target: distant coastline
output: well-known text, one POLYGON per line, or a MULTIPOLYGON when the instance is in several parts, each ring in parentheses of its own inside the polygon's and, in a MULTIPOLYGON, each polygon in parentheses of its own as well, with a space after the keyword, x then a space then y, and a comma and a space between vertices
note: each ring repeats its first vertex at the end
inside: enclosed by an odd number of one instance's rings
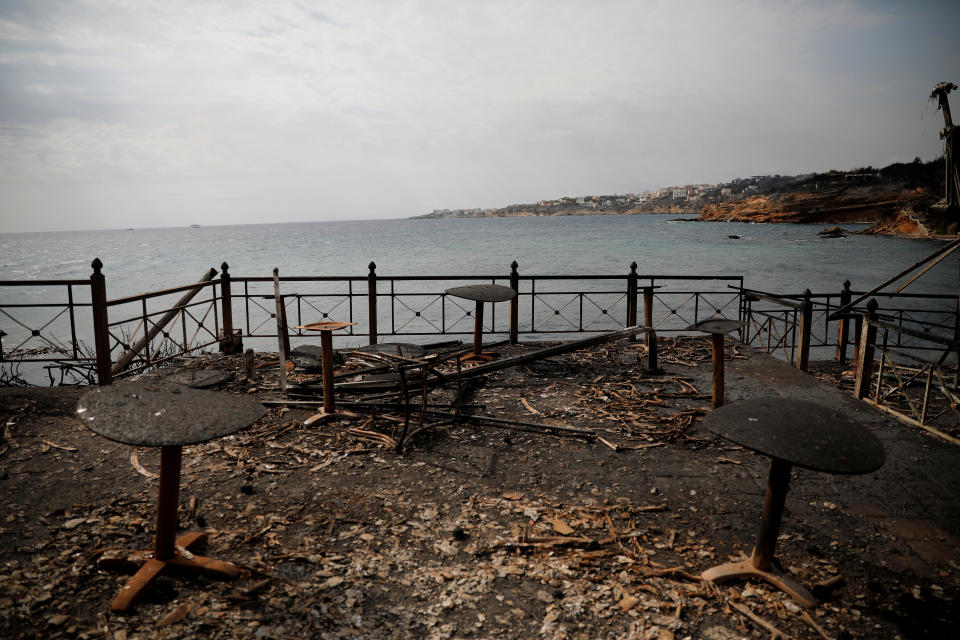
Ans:
POLYGON ((569 197, 491 209, 443 209, 413 219, 450 218, 543 217, 566 216, 686 214, 697 215, 699 221, 826 224, 861 223, 873 224, 863 233, 931 237, 954 236, 960 229, 953 214, 946 215, 938 209, 936 194, 943 183, 944 167, 942 158, 924 163, 917 158, 911 163, 896 163, 880 169, 867 167, 845 172, 834 171, 800 176, 757 176, 736 179, 728 183, 675 186, 635 194, 569 197))

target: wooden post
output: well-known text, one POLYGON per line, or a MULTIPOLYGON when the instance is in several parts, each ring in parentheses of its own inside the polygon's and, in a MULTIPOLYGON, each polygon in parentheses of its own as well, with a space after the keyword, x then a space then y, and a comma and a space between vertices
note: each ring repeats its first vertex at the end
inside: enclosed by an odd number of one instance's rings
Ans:
POLYGON ((518 344, 519 322, 519 283, 518 264, 515 259, 511 264, 510 282, 510 286, 514 291, 515 295, 510 301, 510 319, 509 340, 510 344, 518 344))
POLYGON ((868 313, 861 318, 861 334, 858 346, 858 356, 854 392, 854 396, 859 399, 864 399, 868 393, 874 356, 874 345, 876 337, 876 326, 870 322, 876 318, 876 312, 878 305, 875 299, 871 299, 867 305, 868 313))
POLYGON ((244 362, 245 378, 248 380, 253 380, 255 376, 255 356, 253 348, 248 348, 244 354, 244 362))
POLYGON ((482 338, 483 326, 484 304, 483 300, 477 300, 475 306, 474 338, 473 351, 473 355, 479 357, 482 352, 482 338))
POLYGON ((648 369, 652 371, 658 370, 657 364, 656 343, 656 336, 653 330, 653 287, 651 285, 643 288, 644 312, 644 326, 648 328, 646 338, 650 362, 648 369))
POLYGON ((333 347, 332 330, 320 330, 321 344, 323 403, 324 414, 332 414, 336 411, 335 404, 334 376, 333 372, 334 368, 334 354, 333 347))
POLYGON ((224 261, 221 265, 221 301, 222 323, 222 334, 220 342, 220 351, 228 355, 234 352, 234 345, 232 309, 231 277, 228 271, 228 264, 224 261))
POLYGON ((807 288, 804 293, 804 299, 801 306, 799 333, 796 347, 797 351, 796 364, 799 369, 803 371, 808 370, 812 323, 812 312, 811 291, 807 288))
POLYGON ((377 344, 378 340, 377 311, 377 284, 376 265, 372 260, 368 266, 369 270, 368 277, 368 313, 369 335, 369 344, 377 344))
POLYGON ((657 341, 655 332, 652 329, 647 331, 647 343, 648 349, 647 372, 649 373, 658 374, 663 372, 658 365, 657 341))
POLYGON ((712 349, 713 379, 712 383, 712 408, 716 409, 724 405, 724 344, 725 336, 721 333, 711 333, 712 349))
MULTIPOLYGON (((846 354, 847 344, 849 337, 849 324, 846 318, 842 317, 838 319, 838 330, 836 360, 843 365, 846 361, 846 354)), ((848 304, 852 298, 852 293, 850 287, 851 284, 849 280, 845 280, 843 284, 843 289, 840 296, 840 307, 844 306, 848 304)))
MULTIPOLYGON (((638 313, 638 289, 637 282, 638 278, 636 270, 638 265, 635 261, 630 264, 630 270, 627 280, 627 315, 626 326, 636 326, 638 313)), ((632 334, 628 341, 636 342, 636 336, 632 334)))
POLYGON ((93 319, 98 385, 103 386, 110 385, 112 381, 108 312, 106 304, 106 295, 105 278, 101 272, 103 264, 99 258, 95 258, 91 264, 93 271, 90 277, 91 285, 91 300, 93 319))

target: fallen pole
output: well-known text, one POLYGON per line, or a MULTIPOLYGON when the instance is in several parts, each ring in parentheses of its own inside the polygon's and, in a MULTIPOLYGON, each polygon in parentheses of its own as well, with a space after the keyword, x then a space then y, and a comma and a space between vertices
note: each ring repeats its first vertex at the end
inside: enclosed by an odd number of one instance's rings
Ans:
POLYGON ((574 427, 533 423, 516 420, 469 414, 457 414, 431 410, 426 413, 439 417, 446 417, 466 421, 473 421, 500 427, 513 428, 540 433, 549 433, 553 435, 559 435, 584 438, 590 440, 596 439, 596 435, 593 431, 574 427))
POLYGON ((151 328, 146 327, 146 319, 144 323, 145 335, 127 351, 121 355, 111 369, 111 375, 116 375, 126 369, 138 354, 173 320, 203 287, 205 283, 210 282, 217 273, 212 267, 198 282, 196 286, 183 295, 179 301, 151 328))
POLYGON ((632 326, 621 330, 613 331, 582 339, 563 343, 528 353, 487 363, 466 369, 458 374, 447 374, 448 378, 458 377, 462 379, 479 376, 511 367, 517 366, 582 349, 647 332, 653 333, 652 329, 642 326, 632 326))

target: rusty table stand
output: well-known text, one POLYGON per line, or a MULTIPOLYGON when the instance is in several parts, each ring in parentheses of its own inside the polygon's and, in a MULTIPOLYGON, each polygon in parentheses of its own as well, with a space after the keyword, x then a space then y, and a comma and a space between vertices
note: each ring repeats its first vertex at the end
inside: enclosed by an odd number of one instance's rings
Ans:
POLYGON ((704 580, 720 582, 743 577, 761 578, 789 595, 802 607, 813 608, 818 600, 794 578, 774 565, 774 555, 792 468, 796 466, 833 474, 858 475, 876 470, 884 463, 885 454, 882 446, 875 436, 836 411, 811 402, 781 398, 766 398, 755 400, 734 402, 707 415, 703 422, 704 427, 723 438, 772 458, 757 542, 749 559, 720 565, 704 571, 701 576, 704 580))
POLYGON ((355 413, 340 411, 336 412, 334 386, 334 373, 333 332, 357 324, 353 322, 321 321, 298 326, 297 329, 320 332, 321 344, 321 357, 323 396, 323 406, 321 411, 304 421, 305 425, 320 423, 333 418, 350 418, 359 417, 355 413))
POLYGON ((482 352, 483 313, 484 302, 501 302, 510 300, 515 297, 516 293, 511 287, 493 284, 479 284, 455 287, 445 290, 445 294, 476 301, 474 316, 474 335, 473 352, 462 357, 460 361, 470 361, 474 360, 491 361, 496 359, 497 355, 491 352, 482 352))
POLYGON ((713 374, 712 397, 712 408, 716 409, 724 405, 724 335, 745 326, 745 322, 721 318, 711 318, 687 327, 687 330, 704 332, 711 334, 713 374))
POLYGON ((157 519, 154 550, 141 552, 144 562, 115 598, 110 607, 113 612, 124 612, 135 604, 146 587, 166 568, 188 573, 201 573, 220 578, 234 578, 240 573, 234 564, 190 553, 189 548, 203 543, 207 536, 201 532, 191 532, 176 538, 182 446, 199 443, 234 433, 260 418, 265 412, 262 406, 252 399, 162 383, 130 383, 96 388, 79 399, 77 415, 89 429, 110 440, 134 446, 161 446, 161 457, 157 519))

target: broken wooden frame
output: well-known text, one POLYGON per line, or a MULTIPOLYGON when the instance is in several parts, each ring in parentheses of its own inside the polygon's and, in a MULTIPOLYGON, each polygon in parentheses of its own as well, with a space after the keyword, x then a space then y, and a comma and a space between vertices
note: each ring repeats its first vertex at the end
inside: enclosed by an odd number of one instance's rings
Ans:
MULTIPOLYGON (((462 368, 459 356, 469 350, 460 350, 414 359, 385 353, 375 354, 354 351, 355 356, 387 365, 398 375, 395 387, 386 397, 396 399, 395 406, 402 410, 401 431, 395 441, 397 451, 401 451, 409 438, 425 430, 462 421, 473 421, 494 426, 591 439, 596 437, 592 431, 573 427, 541 424, 471 414, 462 412, 463 382, 494 372, 617 340, 632 337, 640 333, 647 333, 655 344, 656 336, 654 331, 646 327, 633 326, 624 329, 550 346, 527 353, 501 359, 468 368, 462 368), (447 384, 455 384, 453 411, 441 411, 427 401, 430 388, 447 384), (418 392, 421 398, 419 415, 416 426, 412 424, 413 404, 410 397, 418 392), (456 372, 441 373, 437 367, 451 359, 456 365, 456 372), (427 416, 443 419, 439 422, 427 423, 427 416), (407 374, 417 369, 419 375, 413 378, 407 374), (412 388, 410 382, 419 382, 419 389, 412 388)), ((353 409, 369 408, 380 413, 390 402, 367 403, 361 401, 350 404, 353 409)), ((648 353, 647 371, 658 371, 655 348, 648 353)), ((345 375, 358 375, 355 371, 345 375)))
POLYGON ((862 325, 867 329, 862 331, 856 373, 854 395, 906 423, 923 429, 953 444, 960 444, 959 439, 934 426, 937 421, 949 416, 953 417, 953 428, 960 420, 960 393, 957 367, 943 366, 944 357, 938 363, 924 360, 902 348, 896 349, 890 345, 889 336, 903 336, 920 341, 938 345, 945 355, 960 352, 960 341, 912 330, 878 319, 875 314, 876 304, 872 299, 867 314, 863 316, 862 325), (881 340, 877 338, 879 331, 883 332, 881 340), (879 360, 873 355, 878 351, 880 355, 879 360), (876 378, 873 382, 874 367, 876 367, 876 378), (922 389, 912 389, 922 383, 922 389))

